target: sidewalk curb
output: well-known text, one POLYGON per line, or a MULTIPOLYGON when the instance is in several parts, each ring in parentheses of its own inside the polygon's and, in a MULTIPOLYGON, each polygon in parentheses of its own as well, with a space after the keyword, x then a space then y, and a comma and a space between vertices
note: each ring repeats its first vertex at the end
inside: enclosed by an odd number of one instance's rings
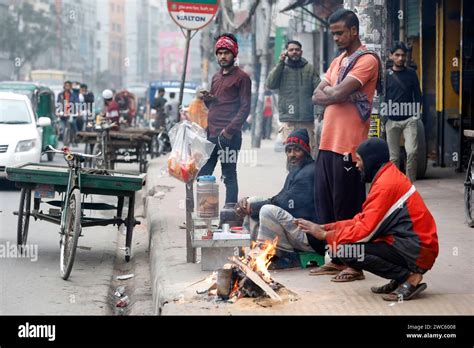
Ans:
POLYGON ((147 180, 145 188, 145 195, 144 199, 145 203, 144 211, 149 237, 148 245, 150 261, 150 266, 152 293, 152 298, 153 314, 160 315, 163 306, 166 302, 165 289, 164 283, 166 282, 166 267, 158 267, 165 264, 164 255, 165 246, 167 242, 166 238, 162 238, 164 229, 162 216, 160 215, 159 202, 158 198, 152 197, 157 190, 158 184, 158 175, 155 174, 159 171, 159 166, 162 164, 160 158, 155 160, 150 161, 147 172, 147 180))

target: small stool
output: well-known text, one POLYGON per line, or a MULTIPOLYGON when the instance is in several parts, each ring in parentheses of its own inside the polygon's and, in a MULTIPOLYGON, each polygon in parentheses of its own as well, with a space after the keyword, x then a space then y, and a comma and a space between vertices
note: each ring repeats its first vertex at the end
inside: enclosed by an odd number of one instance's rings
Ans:
POLYGON ((306 268, 308 266, 309 262, 314 262, 320 267, 324 265, 325 263, 325 256, 319 254, 315 252, 298 252, 300 263, 302 268, 306 268))

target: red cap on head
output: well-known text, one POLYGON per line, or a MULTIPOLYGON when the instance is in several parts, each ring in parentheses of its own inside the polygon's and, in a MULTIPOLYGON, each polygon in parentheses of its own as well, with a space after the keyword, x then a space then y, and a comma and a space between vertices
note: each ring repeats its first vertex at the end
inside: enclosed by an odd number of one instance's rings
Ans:
POLYGON ((237 58, 238 52, 238 44, 234 41, 228 37, 224 36, 221 36, 217 41, 215 45, 215 50, 216 54, 219 49, 227 49, 233 53, 235 59, 236 56, 237 58))

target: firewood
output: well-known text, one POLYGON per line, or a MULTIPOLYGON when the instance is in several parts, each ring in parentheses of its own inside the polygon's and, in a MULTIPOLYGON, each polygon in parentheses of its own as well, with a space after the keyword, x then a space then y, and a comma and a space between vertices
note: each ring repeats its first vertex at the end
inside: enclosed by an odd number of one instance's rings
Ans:
POLYGON ((278 301, 282 301, 281 297, 255 272, 252 270, 246 265, 240 261, 237 257, 234 256, 228 259, 232 261, 232 262, 236 264, 242 272, 244 272, 247 277, 251 280, 264 291, 274 300, 278 301))

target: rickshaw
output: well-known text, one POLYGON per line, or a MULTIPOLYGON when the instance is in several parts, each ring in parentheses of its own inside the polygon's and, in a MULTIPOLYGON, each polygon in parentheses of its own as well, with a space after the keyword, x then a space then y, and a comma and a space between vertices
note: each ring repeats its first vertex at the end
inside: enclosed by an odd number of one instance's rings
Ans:
POLYGON ((7 91, 27 95, 31 101, 37 119, 40 117, 47 117, 51 119, 51 125, 43 128, 42 149, 47 155, 48 161, 52 161, 55 154, 54 152, 46 152, 49 146, 57 147, 58 141, 58 131, 57 133, 58 122, 56 112, 54 92, 48 87, 39 83, 29 82, 5 81, 0 82, 0 91, 7 91))

